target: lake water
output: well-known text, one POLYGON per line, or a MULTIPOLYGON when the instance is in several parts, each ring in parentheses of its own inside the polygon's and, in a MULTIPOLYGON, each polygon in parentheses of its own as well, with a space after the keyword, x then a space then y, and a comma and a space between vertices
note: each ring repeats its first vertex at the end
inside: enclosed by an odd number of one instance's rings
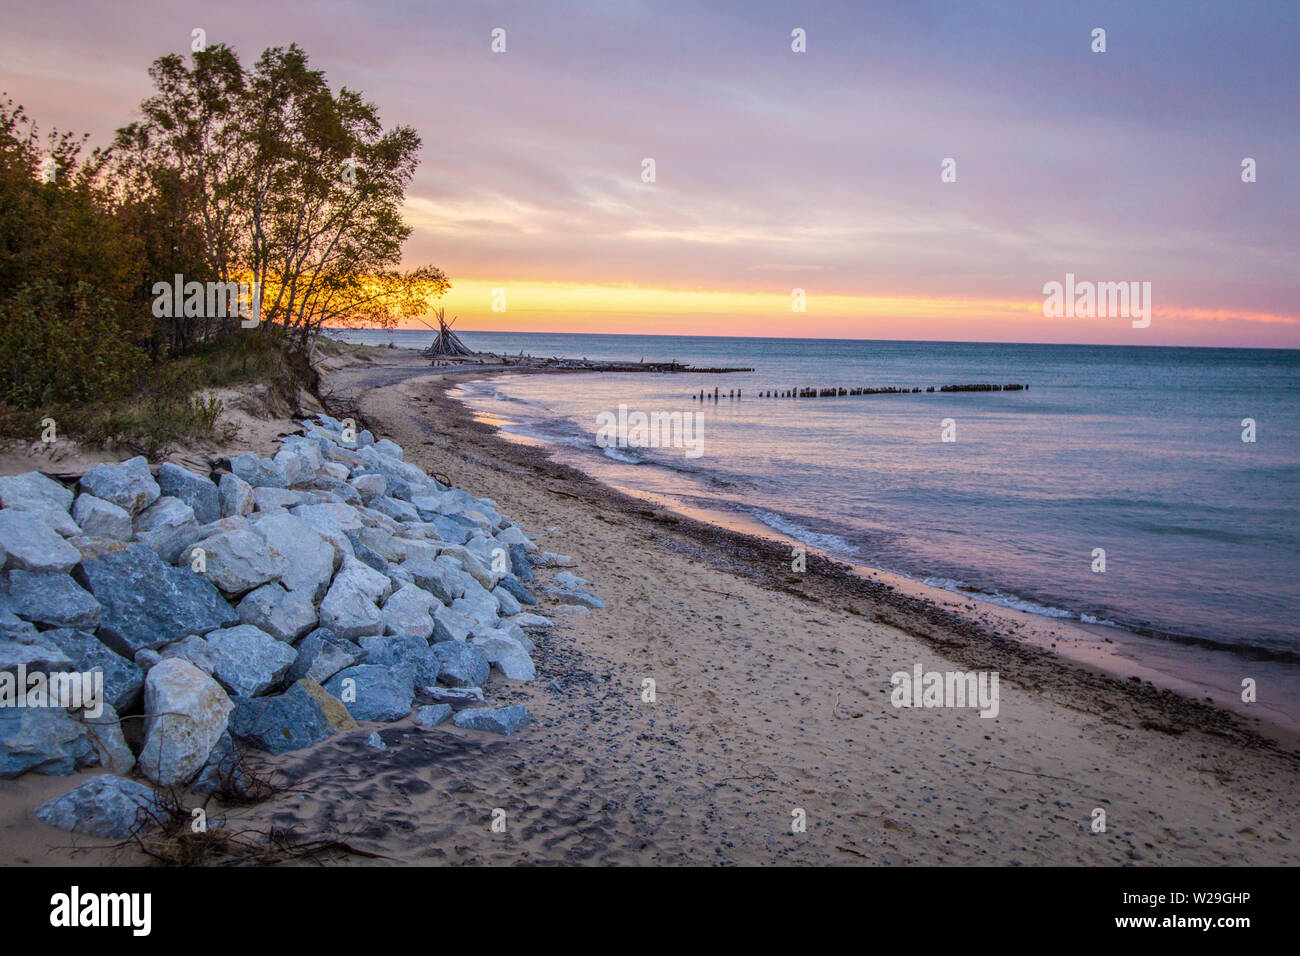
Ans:
MULTIPOLYGON (((744 514, 780 533, 835 555, 1035 613, 1114 625, 1176 644, 1229 651, 1243 659, 1300 665, 1300 351, 493 333, 464 332, 467 346, 497 352, 754 367, 753 372, 724 375, 602 374, 503 376, 467 386, 474 405, 505 421, 505 430, 551 443, 596 477, 693 508, 744 514), (683 447, 600 448, 596 441, 600 413, 627 411, 702 413, 698 458, 683 447), (923 387, 985 382, 1029 384, 1027 392, 889 394, 810 399, 760 398, 762 390, 825 386, 923 387), (697 393, 718 387, 724 398, 701 403, 697 393), (1255 442, 1243 442, 1244 418, 1254 420, 1255 442), (956 441, 943 441, 943 420, 950 420, 956 441)), ((349 334, 372 343, 425 344, 431 332, 349 334)))

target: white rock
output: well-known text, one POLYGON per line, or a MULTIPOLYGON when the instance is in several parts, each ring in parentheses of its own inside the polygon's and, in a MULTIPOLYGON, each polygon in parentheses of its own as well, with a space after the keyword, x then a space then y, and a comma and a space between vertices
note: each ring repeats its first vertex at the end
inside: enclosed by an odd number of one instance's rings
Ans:
POLYGON ((67 572, 81 560, 81 553, 47 524, 41 512, 6 509, 0 509, 0 552, 5 554, 5 567, 34 571, 67 572))
POLYGON ((373 447, 376 451, 400 461, 403 457, 403 449, 395 443, 387 439, 383 439, 376 441, 373 447))
POLYGON ((359 511, 352 506, 342 503, 326 503, 322 504, 304 504, 294 508, 292 513, 304 520, 311 522, 317 518, 327 518, 344 531, 360 531, 365 525, 359 511))
POLYGON ((433 634, 434 624, 431 614, 435 606, 440 606, 438 601, 426 591, 414 585, 405 585, 390 595, 383 605, 383 616, 386 627, 386 633, 397 635, 413 635, 427 640, 433 634))
POLYGON ((273 487, 259 487, 252 490, 255 510, 262 512, 267 512, 294 507, 298 505, 315 503, 315 497, 307 492, 273 487))
POLYGON ((336 576, 320 606, 320 625, 334 632, 336 636, 354 641, 361 636, 382 634, 385 626, 384 618, 376 602, 386 596, 392 585, 386 576, 380 575, 351 557, 344 560, 344 568, 336 576), (376 587, 370 574, 382 578, 385 587, 381 589, 376 587))
POLYGON ((221 476, 218 486, 221 514, 226 517, 236 517, 250 514, 254 508, 253 486, 236 475, 227 472, 221 476))
POLYGON ((133 534, 132 516, 119 506, 89 494, 83 494, 77 497, 72 509, 72 517, 86 535, 107 539, 125 541, 130 540, 133 534))
POLYGON ((254 520, 253 531, 263 539, 267 553, 280 567, 279 579, 287 589, 304 591, 314 603, 323 596, 328 588, 335 569, 336 550, 304 520, 288 512, 275 512, 254 520))
POLYGON ((174 658, 157 663, 148 673, 145 684, 146 736, 139 758, 140 770, 152 781, 164 787, 187 783, 205 764, 211 751, 226 730, 228 717, 233 707, 228 695, 214 680, 188 661, 174 658))
POLYGON ((46 509, 67 512, 73 500, 73 493, 58 482, 37 471, 31 471, 20 475, 0 476, 0 507, 24 510, 41 510, 46 509))
MULTIPOLYGON (((241 594, 279 577, 282 571, 280 563, 268 554, 265 540, 249 528, 238 527, 200 540, 194 547, 203 549, 205 568, 201 573, 226 594, 241 594)), ((193 548, 186 555, 186 559, 193 567, 193 548)))
POLYGON ((273 461, 285 475, 288 484, 293 485, 309 481, 320 467, 323 461, 320 449, 313 443, 306 441, 300 441, 285 445, 275 454, 273 461))
POLYGON ((368 502, 374 498, 385 495, 387 488, 387 479, 381 474, 368 473, 351 477, 350 482, 362 497, 363 501, 368 502))
POLYGON ((149 470, 146 458, 138 456, 118 465, 99 464, 88 470, 79 481, 82 490, 119 506, 134 516, 161 496, 161 491, 149 470))
POLYGON ((437 642, 448 641, 465 642, 468 638, 475 625, 474 621, 465 615, 441 604, 436 604, 433 609, 433 614, 435 625, 433 640, 437 642))
POLYGON ((317 614, 313 603, 304 591, 287 591, 278 583, 271 583, 256 589, 245 596, 236 609, 243 623, 252 625, 270 634, 278 640, 291 643, 316 627, 317 614))
POLYGON ((499 605, 500 615, 507 616, 518 614, 522 612, 522 606, 516 598, 502 587, 498 585, 491 593, 497 600, 499 605))
POLYGON ((498 631, 484 636, 476 636, 469 642, 480 649, 491 664, 496 665, 503 675, 512 680, 531 681, 536 677, 535 665, 528 653, 522 646, 511 638, 498 631))

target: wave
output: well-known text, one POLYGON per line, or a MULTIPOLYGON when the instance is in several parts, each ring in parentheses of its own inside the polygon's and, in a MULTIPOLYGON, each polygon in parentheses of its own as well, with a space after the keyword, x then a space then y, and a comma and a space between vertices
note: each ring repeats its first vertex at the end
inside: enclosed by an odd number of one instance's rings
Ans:
POLYGON ((740 510, 753 516, 772 529, 812 547, 848 556, 857 555, 861 550, 839 535, 815 532, 783 515, 757 508, 738 506, 740 510))
POLYGON ((642 464, 643 460, 635 455, 616 446, 597 446, 602 448, 604 455, 613 460, 629 464, 642 464))
POLYGON ((973 586, 959 580, 937 576, 922 578, 922 583, 999 606, 1047 617, 1077 619, 1087 623, 1104 624, 1110 626, 1118 626, 1112 622, 1100 620, 1094 616, 1078 614, 1063 608, 1057 607, 1005 592, 995 588, 982 588, 973 586))

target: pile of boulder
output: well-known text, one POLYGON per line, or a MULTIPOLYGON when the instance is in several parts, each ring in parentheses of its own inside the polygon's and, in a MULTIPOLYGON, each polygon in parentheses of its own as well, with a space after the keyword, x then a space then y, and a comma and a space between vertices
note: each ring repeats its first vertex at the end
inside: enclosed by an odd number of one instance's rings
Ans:
MULTIPOLYGON (((243 747, 279 754, 307 747, 366 722, 414 721, 431 728, 449 719, 458 727, 509 734, 531 720, 526 706, 490 707, 483 690, 494 670, 510 682, 535 679, 533 635, 553 622, 534 612, 534 566, 568 564, 568 558, 541 552, 524 531, 499 513, 494 502, 445 485, 403 459, 403 448, 324 414, 283 438, 273 458, 241 453, 209 477, 169 463, 152 472, 144 458, 90 468, 72 490, 37 471, 0 480, 0 780, 27 773, 66 774, 97 765, 111 771, 38 808, 38 817, 59 827, 104 836, 124 835, 145 821, 153 789, 125 775, 136 771, 156 787, 228 792, 241 784, 243 747), (103 690, 95 706, 58 699, 59 677, 96 674, 103 690)), ((604 606, 583 580, 563 571, 544 593, 566 612, 604 606)))

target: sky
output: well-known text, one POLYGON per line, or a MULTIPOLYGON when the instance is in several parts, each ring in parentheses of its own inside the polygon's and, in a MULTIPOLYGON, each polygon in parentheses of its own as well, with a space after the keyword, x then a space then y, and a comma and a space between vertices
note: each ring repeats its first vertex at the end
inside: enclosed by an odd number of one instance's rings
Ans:
POLYGON ((360 90, 379 107, 385 125, 410 124, 423 136, 422 163, 407 195, 405 265, 437 264, 454 283, 443 304, 462 329, 1225 346, 1300 347, 1300 4, 1233 2, 804 2, 450 2, 192 3, 179 0, 0 2, 0 86, 43 126, 91 133, 92 144, 105 144, 151 91, 146 67, 158 55, 188 52, 194 28, 233 47, 249 65, 264 48, 297 42, 333 83, 360 90), (1044 284, 1075 280, 1151 282, 1152 321, 1140 329, 1125 317, 1046 318, 1044 284), (1256 182, 1242 182, 1242 162, 1255 160, 1256 182), (505 52, 492 52, 495 29, 504 30, 505 52), (1096 28, 1105 29, 1105 52, 1093 52, 1096 28), (795 29, 804 31, 806 51, 793 50, 795 29), (654 182, 643 180, 646 159, 654 160, 654 182), (948 158, 956 180, 942 181, 948 158))

